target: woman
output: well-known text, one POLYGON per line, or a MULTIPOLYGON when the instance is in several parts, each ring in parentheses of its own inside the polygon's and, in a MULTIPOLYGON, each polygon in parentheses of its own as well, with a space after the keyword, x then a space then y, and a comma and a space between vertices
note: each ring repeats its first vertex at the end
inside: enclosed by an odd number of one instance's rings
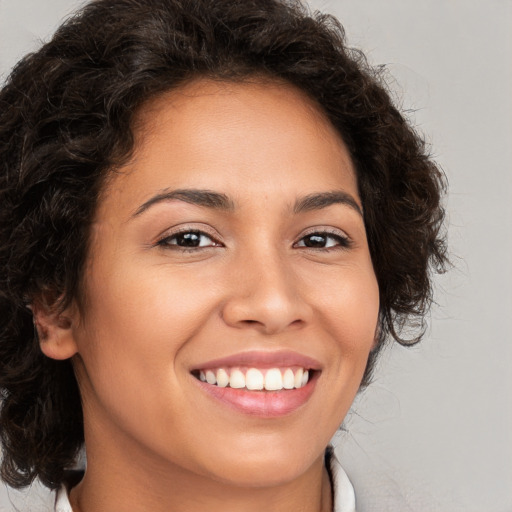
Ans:
POLYGON ((442 269, 446 257, 440 234, 442 177, 414 130, 405 122, 361 55, 346 48, 341 27, 329 16, 311 15, 299 4, 270 0, 246 1, 98 0, 62 26, 47 45, 18 64, 0 94, 1 229, 0 342, 2 405, 3 479, 14 487, 26 486, 36 477, 57 492, 55 510, 74 512, 160 510, 354 510, 353 489, 327 447, 359 389, 368 384, 375 359, 387 337, 407 344, 421 338, 421 320, 430 303, 430 269, 442 269), (69 472, 83 443, 88 457, 86 474, 69 472), (401 330, 412 321, 420 334, 405 340, 401 330))

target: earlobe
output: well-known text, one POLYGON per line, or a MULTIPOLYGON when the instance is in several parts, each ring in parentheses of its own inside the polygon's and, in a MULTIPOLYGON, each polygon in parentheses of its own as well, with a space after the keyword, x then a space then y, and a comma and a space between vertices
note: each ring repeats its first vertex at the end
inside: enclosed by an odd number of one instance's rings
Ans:
POLYGON ((77 320, 77 316, 75 312, 76 307, 72 306, 63 311, 56 310, 54 307, 35 302, 31 304, 31 309, 33 314, 34 324, 41 350, 46 356, 52 359, 61 360, 67 359, 75 355, 78 351, 73 332, 73 327, 77 320))

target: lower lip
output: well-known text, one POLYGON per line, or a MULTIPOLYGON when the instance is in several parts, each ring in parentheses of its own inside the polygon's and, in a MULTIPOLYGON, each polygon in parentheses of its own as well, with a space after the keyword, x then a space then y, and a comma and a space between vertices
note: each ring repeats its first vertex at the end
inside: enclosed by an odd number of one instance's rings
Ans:
POLYGON ((194 378, 201 389, 216 400, 244 414, 267 418, 271 418, 283 416, 290 414, 306 403, 313 393, 318 377, 318 372, 315 372, 306 385, 298 389, 275 391, 249 391, 245 389, 237 389, 226 387, 221 387, 200 381, 194 378))

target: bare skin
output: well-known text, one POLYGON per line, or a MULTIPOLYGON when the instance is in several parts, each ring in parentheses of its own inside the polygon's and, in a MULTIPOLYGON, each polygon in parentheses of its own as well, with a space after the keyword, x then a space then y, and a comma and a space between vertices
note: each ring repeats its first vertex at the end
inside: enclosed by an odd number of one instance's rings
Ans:
MULTIPOLYGON (((332 511, 330 482, 322 459, 327 444, 346 414, 358 390, 375 337, 379 307, 378 290, 368 247, 354 168, 344 143, 313 102, 291 85, 264 83, 231 84, 202 80, 149 102, 137 116, 135 156, 108 183, 101 198, 92 231, 92 242, 85 277, 86 307, 71 306, 59 322, 37 316, 48 332, 41 350, 54 359, 73 358, 83 400, 88 467, 83 481, 69 493, 74 512, 125 511, 179 512, 332 511), (310 368, 310 380, 301 389, 281 390, 253 405, 256 391, 224 389, 226 400, 218 396, 218 386, 200 381, 199 373, 214 361, 252 358, 251 367, 269 358, 284 372, 287 366, 310 368)), ((261 363, 263 375, 272 364, 261 363)))

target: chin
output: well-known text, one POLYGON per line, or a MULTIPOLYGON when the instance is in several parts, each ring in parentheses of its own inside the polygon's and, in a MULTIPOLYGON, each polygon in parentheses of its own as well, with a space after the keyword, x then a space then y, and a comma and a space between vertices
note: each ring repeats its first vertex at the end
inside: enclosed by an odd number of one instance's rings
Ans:
POLYGON ((325 448, 321 449, 319 453, 315 453, 302 442, 291 449, 276 449, 270 445, 262 444, 258 451, 231 451, 236 457, 215 458, 217 463, 214 468, 210 467, 209 470, 215 474, 214 478, 227 484, 243 487, 269 487, 282 485, 295 480, 310 469, 324 454, 325 448))

